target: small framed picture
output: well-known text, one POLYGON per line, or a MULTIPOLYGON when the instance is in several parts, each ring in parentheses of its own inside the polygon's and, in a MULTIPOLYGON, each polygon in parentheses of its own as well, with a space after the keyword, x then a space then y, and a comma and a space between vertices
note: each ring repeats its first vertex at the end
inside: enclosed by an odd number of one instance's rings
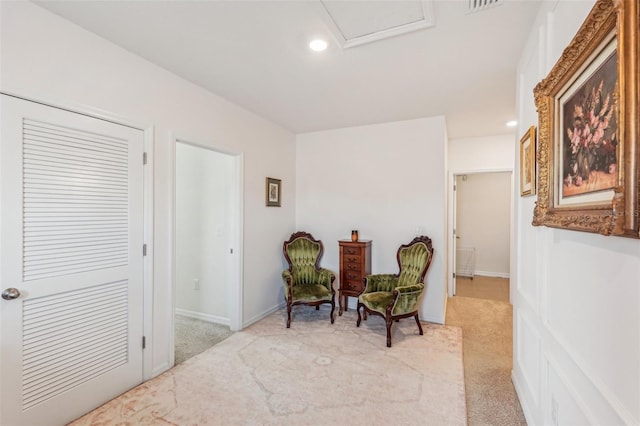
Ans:
POLYGON ((535 126, 531 126, 520 140, 520 188, 521 196, 534 195, 536 191, 536 130, 535 126))
POLYGON ((281 180, 267 177, 266 180, 266 206, 281 207, 281 180))

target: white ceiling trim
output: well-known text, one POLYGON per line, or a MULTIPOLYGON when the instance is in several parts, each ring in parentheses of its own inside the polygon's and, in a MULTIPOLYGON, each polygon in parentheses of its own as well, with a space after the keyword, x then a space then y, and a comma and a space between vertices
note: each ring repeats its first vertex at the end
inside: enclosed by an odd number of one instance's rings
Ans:
POLYGON ((349 48, 381 40, 403 34, 429 28, 435 26, 435 22, 433 10, 433 0, 420 0, 422 11, 422 19, 387 29, 356 37, 347 39, 331 14, 324 1, 320 0, 319 3, 322 16, 328 27, 342 48, 349 48))

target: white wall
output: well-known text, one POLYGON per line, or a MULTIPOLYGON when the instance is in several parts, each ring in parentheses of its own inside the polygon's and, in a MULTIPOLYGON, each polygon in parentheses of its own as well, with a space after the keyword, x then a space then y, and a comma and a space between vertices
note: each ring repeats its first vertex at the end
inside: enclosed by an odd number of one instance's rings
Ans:
POLYGON ((497 171, 512 170, 514 166, 514 160, 512 155, 516 137, 513 133, 506 133, 504 134, 485 137, 451 139, 448 143, 448 169, 454 173, 458 173, 486 171, 497 171))
POLYGON ((325 248, 323 265, 339 273, 339 254, 337 240, 349 238, 351 229, 359 229, 360 239, 372 239, 372 273, 397 273, 396 253, 399 245, 409 242, 418 234, 428 235, 433 241, 435 257, 426 277, 427 289, 420 313, 422 319, 442 323, 444 319, 446 254, 445 227, 445 201, 446 130, 444 116, 333 130, 297 135, 297 148, 296 223, 298 229, 307 231, 323 241, 325 248))
POLYGON ((295 195, 290 185, 295 179, 295 137, 291 133, 124 50, 28 2, 0 2, 2 10, 1 45, 2 55, 0 89, 6 91, 47 101, 53 100, 68 105, 81 105, 154 128, 153 154, 154 182, 154 246, 153 336, 146 336, 153 349, 152 371, 156 374, 169 367, 171 347, 167 330, 171 327, 172 233, 172 199, 174 152, 174 135, 231 152, 244 154, 244 238, 243 242, 244 322, 250 322, 270 311, 280 303, 281 243, 294 229, 295 195), (283 179, 284 196, 282 208, 266 208, 264 198, 265 176, 283 179))
POLYGON ((231 156, 185 143, 177 143, 176 150, 176 288, 175 306, 179 313, 222 324, 229 325, 229 293, 227 289, 230 284, 231 262, 229 262, 231 242, 231 226, 233 175, 233 160, 231 156), (198 284, 193 283, 197 278, 198 284))
POLYGON ((510 234, 511 212, 511 172, 486 172, 484 173, 470 173, 462 175, 457 175, 456 182, 456 228, 457 244, 459 248, 466 247, 475 248, 475 274, 508 278, 510 269, 510 234))
MULTIPOLYGON (((531 226, 532 214, 536 197, 520 197, 516 195, 517 241, 517 276, 512 286, 514 311, 514 354, 513 379, 529 424, 553 424, 552 406, 557 403, 557 424, 640 424, 640 241, 616 237, 606 237, 586 233, 531 226)), ((518 103, 520 133, 524 134, 529 125, 538 123, 532 91, 535 85, 546 76, 593 6, 593 1, 544 2, 530 34, 526 50, 522 54, 518 70, 518 103)), ((519 157, 517 146, 513 152, 514 159, 519 157)))

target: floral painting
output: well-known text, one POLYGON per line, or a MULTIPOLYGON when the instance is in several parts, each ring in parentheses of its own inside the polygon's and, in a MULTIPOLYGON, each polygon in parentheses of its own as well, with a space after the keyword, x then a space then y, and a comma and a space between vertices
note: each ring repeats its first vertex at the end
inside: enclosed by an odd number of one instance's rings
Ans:
POLYGON ((640 3, 636 1, 596 0, 591 12, 549 73, 534 89, 534 98, 538 114, 536 166, 538 198, 533 210, 533 225, 612 235, 640 238, 640 194, 638 183, 640 172, 640 88, 638 84, 640 43, 638 32, 640 21, 640 3))
POLYGON ((562 106, 563 112, 563 138, 561 155, 562 197, 567 197, 612 189, 616 185, 618 162, 616 157, 617 135, 617 99, 615 95, 617 91, 617 55, 614 51, 602 64, 575 92, 562 106))

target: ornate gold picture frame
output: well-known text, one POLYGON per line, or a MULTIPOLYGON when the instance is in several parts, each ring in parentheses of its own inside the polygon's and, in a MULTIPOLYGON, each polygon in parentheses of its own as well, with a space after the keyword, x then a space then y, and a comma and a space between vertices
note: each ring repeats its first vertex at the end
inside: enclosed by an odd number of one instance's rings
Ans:
POLYGON ((536 192, 536 162, 535 158, 536 154, 536 130, 535 126, 531 126, 520 140, 520 192, 522 196, 534 195, 536 192))
POLYGON ((640 152, 638 102, 639 98, 638 47, 638 2, 634 0, 598 0, 576 35, 546 78, 534 88, 534 97, 539 116, 538 137, 538 197, 534 211, 533 224, 566 229, 639 238, 639 186, 640 174, 638 168, 640 152))

